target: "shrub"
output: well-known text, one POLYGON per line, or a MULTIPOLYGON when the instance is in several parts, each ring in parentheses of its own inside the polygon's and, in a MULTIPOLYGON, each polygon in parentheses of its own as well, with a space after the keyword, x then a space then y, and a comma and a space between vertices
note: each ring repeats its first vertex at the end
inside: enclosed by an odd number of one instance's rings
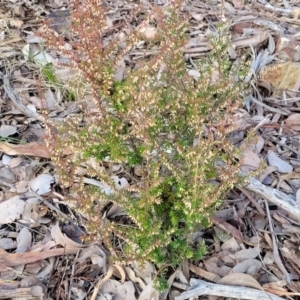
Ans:
POLYGON ((222 198, 240 180, 238 175, 240 151, 231 144, 226 137, 226 116, 234 111, 241 102, 244 85, 241 80, 241 71, 234 67, 228 56, 229 34, 226 24, 220 24, 210 38, 211 52, 207 57, 196 62, 198 79, 189 75, 188 64, 183 57, 183 49, 187 41, 188 26, 186 17, 177 15, 181 5, 181 0, 172 1, 170 8, 155 7, 149 12, 139 6, 128 18, 127 23, 134 25, 135 20, 142 20, 126 37, 126 45, 121 46, 118 33, 111 34, 112 39, 105 38, 107 15, 107 9, 101 5, 102 1, 88 0, 83 3, 73 0, 69 43, 49 29, 43 36, 47 45, 70 59, 71 64, 81 75, 85 84, 85 93, 90 93, 93 102, 86 105, 81 115, 70 116, 58 127, 58 134, 49 133, 48 143, 62 183, 70 187, 76 196, 79 210, 87 216, 89 232, 95 239, 102 240, 111 251, 113 259, 125 264, 135 260, 149 260, 160 266, 177 265, 185 259, 199 259, 205 252, 205 246, 193 243, 193 235, 199 228, 209 226, 209 216, 218 206, 222 198), (145 42, 146 49, 156 49, 158 54, 145 56, 135 67, 127 65, 126 76, 121 80, 115 80, 116 68, 132 48, 145 37, 144 28, 154 30, 155 37, 145 42), (122 208, 128 215, 124 218, 105 218, 104 212, 112 203, 122 208), (123 168, 123 175, 129 184, 120 190, 117 185, 114 170, 117 165, 123 168), (111 190, 105 190, 86 184, 83 179, 82 168, 85 176, 98 180, 111 190), (72 151, 73 155, 64 158, 62 152, 67 145, 72 151), (116 237, 123 242, 122 248, 114 243, 116 237), (218 167, 220 161, 224 163, 223 167, 218 167))

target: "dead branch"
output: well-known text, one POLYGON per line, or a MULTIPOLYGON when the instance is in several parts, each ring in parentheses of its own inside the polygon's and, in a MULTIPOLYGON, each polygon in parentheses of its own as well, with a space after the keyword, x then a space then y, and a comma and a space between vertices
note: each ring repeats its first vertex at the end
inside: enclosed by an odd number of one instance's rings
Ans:
POLYGON ((233 298, 254 300, 258 299, 263 300, 284 300, 281 297, 259 290, 251 288, 239 286, 234 286, 218 284, 209 283, 202 280, 191 278, 190 282, 191 288, 183 293, 179 296, 175 297, 175 300, 180 300, 189 299, 200 296, 204 295, 208 295, 233 298))
POLYGON ((288 213, 295 221, 300 222, 300 207, 298 203, 292 198, 284 193, 278 190, 264 185, 254 178, 250 176, 249 181, 249 183, 245 188, 250 191, 255 193, 270 203, 274 204, 288 213))
POLYGON ((6 289, 2 287, 0 289, 0 299, 15 299, 24 298, 22 299, 32 300, 43 299, 44 293, 43 295, 42 288, 39 286, 34 286, 30 287, 22 288, 10 289, 6 289))

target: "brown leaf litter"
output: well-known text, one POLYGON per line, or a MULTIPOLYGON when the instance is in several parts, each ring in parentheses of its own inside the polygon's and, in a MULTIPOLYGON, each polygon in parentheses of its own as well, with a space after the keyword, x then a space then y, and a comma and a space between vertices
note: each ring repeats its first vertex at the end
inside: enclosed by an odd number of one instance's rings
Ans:
MULTIPOLYGON (((239 0, 210 2, 191 0, 182 12, 190 14, 190 29, 188 42, 183 50, 191 76, 198 76, 197 71, 193 66, 194 62, 209 52, 208 36, 213 25, 221 18, 225 18, 231 22, 232 43, 228 54, 237 64, 242 54, 251 52, 252 62, 247 79, 253 85, 253 90, 244 107, 228 118, 228 132, 230 140, 235 144, 242 143, 251 129, 254 134, 244 153, 242 172, 259 171, 257 179, 251 177, 248 185, 232 191, 212 218, 213 227, 195 233, 194 242, 204 242, 208 247, 208 254, 200 261, 185 262, 169 275, 169 289, 160 299, 187 299, 194 297, 216 296, 255 299, 279 299, 300 296, 300 254, 299 250, 300 214, 299 205, 300 175, 299 145, 300 119, 299 92, 300 82, 299 63, 300 59, 299 16, 300 3, 257 0, 250 4, 239 0)), ((0 152, 1 156, 0 167, 0 298, 51 299, 113 299, 158 299, 159 295, 153 286, 153 278, 158 272, 150 262, 141 267, 136 263, 126 267, 115 265, 107 268, 108 253, 99 245, 85 243, 84 216, 74 212, 75 203, 68 202, 68 191, 62 189, 49 158, 49 151, 44 142, 45 130, 44 111, 53 122, 60 121, 68 115, 76 115, 87 102, 91 111, 93 107, 86 98, 74 103, 66 100, 64 84, 71 82, 77 76, 70 68, 61 69, 58 63, 68 61, 52 51, 45 52, 39 46, 40 40, 36 34, 41 29, 43 14, 53 21, 53 30, 68 36, 68 0, 51 0, 39 3, 33 0, 9 0, 0 4, 0 35, 1 81, 4 87, 0 91, 0 152), (41 74, 41 67, 50 62, 53 64, 56 76, 62 83, 58 86, 50 86, 41 74)), ((135 4, 129 1, 106 1, 108 13, 106 35, 108 39, 118 36, 121 47, 125 47, 126 32, 123 20, 124 12, 134 10, 135 4)), ((140 29, 144 39, 124 60, 119 62, 115 77, 120 80, 125 77, 128 65, 138 67, 139 61, 147 55, 154 55, 158 49, 147 47, 146 41, 155 39, 156 29, 152 26, 140 29)), ((122 166, 113 165, 114 175, 121 188, 128 184, 123 176, 122 166)), ((125 214, 118 206, 108 208, 106 217, 112 219, 125 214)), ((105 189, 102 183, 86 178, 86 184, 92 184, 105 189)), ((151 7, 152 2, 144 1, 145 9, 151 7)), ((167 0, 155 1, 160 5, 167 5, 167 0)))

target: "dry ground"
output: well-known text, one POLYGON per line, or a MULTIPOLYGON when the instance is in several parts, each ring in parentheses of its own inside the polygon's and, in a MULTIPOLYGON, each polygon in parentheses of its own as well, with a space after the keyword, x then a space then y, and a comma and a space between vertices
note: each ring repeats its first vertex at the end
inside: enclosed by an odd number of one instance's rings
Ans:
MULTIPOLYGON (((299 246, 300 224, 300 126, 300 50, 299 17, 300 5, 299 1, 229 0, 225 1, 217 0, 197 1, 189 0, 185 12, 190 14, 190 40, 183 52, 187 61, 195 61, 210 52, 207 38, 211 27, 224 17, 231 22, 232 41, 229 53, 233 61, 238 62, 242 54, 248 52, 252 53, 252 67, 247 79, 254 79, 252 94, 248 97, 244 107, 237 111, 230 123, 230 138, 235 144, 244 139, 250 129, 255 129, 255 139, 244 154, 243 171, 256 170, 264 160, 265 166, 259 175, 243 188, 233 190, 224 201, 221 209, 212 216, 213 227, 197 234, 207 244, 209 252, 201 261, 185 262, 170 274, 169 283, 171 288, 160 298, 165 299, 206 299, 207 295, 252 299, 296 299, 300 293, 300 255, 299 246)), ((49 158, 49 152, 44 142, 45 132, 43 109, 47 111, 48 117, 60 120, 79 111, 79 101, 68 101, 65 87, 72 76, 72 70, 59 68, 59 58, 54 50, 41 48, 39 39, 36 34, 41 29, 43 18, 52 18, 53 29, 61 34, 68 32, 68 0, 7 0, 0 3, 0 236, 0 299, 90 299, 97 283, 101 282, 97 299, 158 299, 160 295, 153 289, 152 279, 157 271, 151 263, 142 268, 137 264, 126 267, 116 266, 107 266, 108 253, 99 244, 81 245, 84 230, 78 216, 73 213, 74 204, 64 200, 69 191, 61 187, 49 158), (41 67, 51 61, 62 85, 52 86, 41 67)), ((109 10, 108 33, 113 35, 116 30, 122 31, 122 15, 136 7, 134 1, 105 1, 109 10)), ((130 53, 131 62, 135 63, 145 55, 142 43, 130 53)), ((118 76, 123 77, 127 65, 121 63, 118 76)), ((115 217, 119 211, 107 211, 107 217, 115 217)), ((116 169, 116 175, 122 180, 122 171, 116 169)), ((159 0, 158 5, 167 5, 167 0, 159 0)), ((191 69, 191 76, 197 76, 196 71, 191 69)), ((153 33, 145 30, 145 38, 153 33)), ((143 1, 146 6, 152 1, 143 1)))

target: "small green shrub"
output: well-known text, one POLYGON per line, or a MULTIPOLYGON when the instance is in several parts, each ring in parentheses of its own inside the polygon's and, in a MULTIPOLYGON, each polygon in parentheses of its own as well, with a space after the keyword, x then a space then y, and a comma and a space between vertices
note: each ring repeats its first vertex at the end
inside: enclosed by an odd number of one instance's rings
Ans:
POLYGON ((111 251, 113 259, 125 264, 135 260, 150 260, 160 267, 180 264, 184 259, 200 259, 205 253, 204 244, 193 244, 193 235, 199 228, 210 226, 209 216, 218 206, 222 198, 240 179, 238 175, 240 151, 226 139, 226 117, 240 104, 245 87, 241 80, 241 66, 235 68, 228 57, 229 33, 225 23, 220 25, 210 39, 211 51, 208 57, 197 62, 199 76, 197 80, 189 75, 182 51, 187 41, 187 23, 183 16, 178 16, 181 0, 173 1, 171 7, 164 9, 157 6, 149 13, 142 7, 137 8, 127 23, 142 18, 140 26, 127 35, 126 46, 122 48, 116 34, 110 41, 105 42, 106 9, 94 0, 87 0, 84 5, 72 0, 72 23, 70 29, 76 41, 68 41, 73 48, 68 50, 63 39, 48 29, 44 37, 48 46, 54 48, 71 59, 71 65, 81 74, 88 91, 92 93, 93 105, 86 106, 82 115, 68 118, 58 129, 58 134, 50 134, 48 142, 62 182, 71 187, 76 194, 79 209, 88 217, 88 227, 94 238, 101 239, 111 251), (152 25, 157 29, 155 39, 146 42, 146 48, 158 50, 156 55, 144 57, 137 68, 128 67, 124 80, 116 81, 114 77, 118 62, 142 39, 139 28, 152 25), (85 168, 85 176, 98 180, 110 187, 113 193, 106 193, 101 189, 85 184, 78 172, 79 168, 85 168), (128 217, 108 219, 103 215, 110 202, 123 208, 128 217), (130 184, 126 187, 118 189, 112 176, 115 165, 123 166, 123 175, 130 184), (63 149, 67 146, 72 150, 73 156, 63 157, 63 149), (217 167, 219 161, 224 163, 223 167, 217 167), (115 243, 117 236, 122 243, 115 243))

